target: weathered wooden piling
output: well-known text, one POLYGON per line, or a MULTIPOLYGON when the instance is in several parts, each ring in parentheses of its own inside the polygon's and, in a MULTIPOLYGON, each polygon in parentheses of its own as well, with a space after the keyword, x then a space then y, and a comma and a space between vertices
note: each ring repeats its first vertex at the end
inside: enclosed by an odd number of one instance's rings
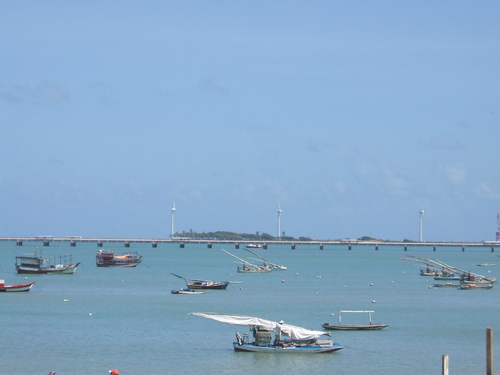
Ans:
POLYGON ((494 365, 493 356, 493 329, 491 328, 487 328, 486 331, 486 374, 488 375, 492 375, 494 374, 493 369, 493 363, 494 365))

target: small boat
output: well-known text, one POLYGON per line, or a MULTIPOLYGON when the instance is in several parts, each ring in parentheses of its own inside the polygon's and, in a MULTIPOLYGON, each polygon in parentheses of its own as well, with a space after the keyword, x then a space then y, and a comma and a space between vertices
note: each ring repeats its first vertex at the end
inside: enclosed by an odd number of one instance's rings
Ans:
POLYGON ((255 264, 238 257, 224 249, 222 249, 224 252, 240 261, 241 262, 237 262, 243 265, 237 267, 237 272, 240 273, 267 273, 272 271, 273 269, 268 262, 264 262, 261 264, 255 264))
POLYGON ((0 292, 26 292, 30 290, 35 283, 35 281, 29 283, 13 285, 5 285, 4 279, 0 279, 0 292))
POLYGON ((433 284, 433 285, 435 288, 440 287, 456 287, 454 288, 460 287, 461 284, 456 284, 449 282, 442 284, 433 284))
POLYGON ((496 265, 497 264, 482 263, 481 264, 477 264, 477 266, 486 267, 495 267, 496 265))
POLYGON ((186 284, 189 289, 226 289, 230 282, 228 281, 219 282, 207 280, 185 278, 181 276, 172 273, 172 275, 185 280, 186 284))
POLYGON ((206 294, 206 291, 203 291, 191 289, 187 288, 189 289, 180 288, 179 290, 172 290, 171 293, 174 294, 206 294))
POLYGON ((264 245, 258 244, 246 244, 245 247, 248 248, 264 248, 264 245))
POLYGON ((255 317, 217 313, 211 313, 195 312, 189 314, 211 319, 228 324, 249 327, 253 335, 253 341, 250 342, 250 334, 244 333, 242 337, 239 332, 236 332, 236 341, 232 343, 234 350, 240 352, 273 353, 279 354, 288 353, 304 354, 325 353, 331 353, 343 349, 343 345, 329 340, 317 340, 323 335, 329 335, 329 333, 322 331, 315 331, 282 323, 281 325, 276 322, 255 317), (272 333, 275 332, 275 339, 272 341, 272 333), (276 334, 277 330, 278 325, 280 334, 276 334), (287 336, 283 340, 281 336, 287 336))
POLYGON ((489 277, 473 273, 444 263, 438 260, 433 260, 416 256, 412 256, 409 258, 401 258, 404 260, 411 261, 426 265, 432 269, 436 269, 440 268, 442 270, 440 275, 434 276, 434 280, 460 280, 461 283, 467 282, 480 283, 478 282, 489 283, 494 283, 498 280, 494 277, 489 277))
POLYGON ((459 280, 463 277, 462 276, 456 273, 451 272, 447 269, 443 269, 440 275, 434 277, 435 280, 459 280))
POLYGON ((68 254, 59 256, 52 256, 45 258, 42 256, 38 256, 36 254, 24 254, 16 257, 16 271, 20 274, 73 274, 80 263, 72 264, 72 254, 68 254))
POLYGON ((268 273, 272 271, 273 269, 268 265, 264 263, 264 264, 260 265, 252 264, 248 262, 242 264, 242 266, 238 266, 237 268, 237 272, 240 273, 268 273))
POLYGON ((341 310, 338 314, 338 324, 334 324, 326 323, 322 324, 322 328, 329 330, 379 330, 384 328, 388 326, 388 324, 372 323, 371 314, 375 311, 359 311, 341 310), (369 324, 342 324, 341 319, 343 313, 368 313, 369 320, 369 324))
POLYGON ((269 262, 261 256, 248 248, 244 249, 250 252, 259 258, 260 259, 250 258, 251 259, 261 261, 263 261, 265 265, 270 265, 272 268, 272 270, 287 270, 287 267, 285 266, 269 262))
POLYGON ((478 289, 490 289, 494 286, 491 284, 461 284, 459 288, 459 289, 463 290, 478 289))
POLYGON ((117 253, 116 251, 112 250, 106 250, 100 249, 96 255, 96 263, 97 267, 135 267, 141 263, 142 257, 136 252, 117 253))

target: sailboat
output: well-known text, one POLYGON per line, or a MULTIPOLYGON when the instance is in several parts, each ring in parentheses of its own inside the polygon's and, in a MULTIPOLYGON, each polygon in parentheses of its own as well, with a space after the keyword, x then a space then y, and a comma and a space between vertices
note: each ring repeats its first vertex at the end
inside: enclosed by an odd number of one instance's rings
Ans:
POLYGON ((315 331, 287 324, 279 324, 281 335, 272 342, 272 334, 278 325, 277 322, 249 316, 206 312, 192 312, 190 314, 218 321, 224 323, 232 325, 249 327, 253 337, 252 342, 248 333, 244 333, 242 337, 239 332, 236 332, 236 340, 233 344, 234 350, 244 352, 273 353, 305 353, 309 354, 320 353, 329 353, 343 349, 343 345, 329 340, 318 340, 319 337, 330 334, 324 331, 315 331), (281 340, 281 336, 287 337, 281 340))
POLYGON ((489 277, 482 275, 474 273, 452 266, 438 260, 433 260, 421 257, 416 256, 412 256, 409 258, 400 258, 403 260, 411 261, 442 269, 442 274, 438 276, 434 276, 434 279, 439 280, 460 280, 460 284, 467 284, 471 283, 476 284, 491 284, 496 282, 498 280, 494 277, 489 277))
POLYGON ((220 282, 208 280, 195 279, 191 279, 180 276, 172 273, 172 275, 173 275, 184 280, 185 280, 186 284, 189 289, 226 289, 227 287, 230 283, 229 281, 224 281, 220 282))
POLYGON ((247 261, 232 254, 224 249, 221 249, 229 255, 239 260, 242 265, 237 267, 237 272, 240 273, 267 273, 272 271, 273 269, 269 263, 265 262, 261 264, 255 264, 247 261))
POLYGON ((269 262, 261 256, 248 248, 246 248, 244 249, 250 252, 259 258, 259 259, 250 258, 254 260, 259 260, 263 261, 268 264, 274 269, 272 270, 287 270, 287 267, 285 266, 269 262))

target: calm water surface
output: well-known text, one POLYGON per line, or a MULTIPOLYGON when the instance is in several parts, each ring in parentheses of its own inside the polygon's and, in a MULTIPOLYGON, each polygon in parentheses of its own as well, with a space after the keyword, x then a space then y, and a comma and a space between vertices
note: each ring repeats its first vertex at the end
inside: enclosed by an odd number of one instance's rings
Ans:
MULTIPOLYGON (((270 246, 268 250, 257 251, 269 261, 286 265, 288 270, 262 274, 237 274, 234 258, 224 253, 218 244, 209 249, 204 245, 188 245, 183 250, 176 244, 160 244, 155 249, 149 244, 131 244, 130 249, 143 254, 143 261, 137 268, 96 268, 95 263, 96 243, 77 243, 76 248, 65 242, 51 242, 49 248, 34 242, 25 242, 21 248, 7 241, 0 242, 0 276, 10 285, 35 280, 36 284, 29 293, 0 293, 1 336, 0 341, 0 373, 6 375, 42 375, 54 369, 58 375, 75 374, 108 374, 108 369, 117 368, 122 375, 141 374, 231 374, 239 373, 348 374, 441 374, 441 356, 448 354, 452 375, 485 373, 485 330, 489 327, 500 333, 499 284, 490 290, 463 291, 445 288, 430 288, 434 279, 420 276, 414 263, 400 260, 412 254, 439 260, 478 273, 497 276, 500 258, 494 257, 489 248, 481 249, 440 248, 434 253, 431 248, 404 249, 397 247, 385 248, 355 247, 350 251, 345 247, 298 246, 294 251, 288 246, 270 246), (319 330, 323 322, 336 322, 338 310, 374 310, 373 322, 390 324, 385 330, 369 332, 332 332, 332 338, 346 347, 340 352, 321 355, 277 355, 233 352, 234 331, 246 332, 245 328, 232 326, 190 315, 194 311, 231 313, 255 316, 319 330), (82 263, 74 275, 17 275, 14 267, 16 255, 36 251, 46 256, 73 253, 73 261, 82 263), (242 281, 221 291, 209 291, 203 295, 171 295, 170 290, 186 286, 182 280, 172 276, 171 272, 187 277, 216 280, 242 281), (478 267, 477 263, 494 263, 498 260, 498 267, 478 267)), ((231 245, 225 249, 242 258, 255 256, 231 245)), ((123 243, 105 243, 105 247, 125 251, 123 243)), ((362 323, 366 321, 348 321, 346 315, 343 322, 362 323)))

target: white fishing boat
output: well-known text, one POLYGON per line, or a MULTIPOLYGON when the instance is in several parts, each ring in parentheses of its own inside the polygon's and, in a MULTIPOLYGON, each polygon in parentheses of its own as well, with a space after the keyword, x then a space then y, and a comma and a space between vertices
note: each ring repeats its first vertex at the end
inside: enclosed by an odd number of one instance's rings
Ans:
POLYGON ((236 340, 233 344, 234 351, 265 353, 302 353, 306 354, 323 353, 329 353, 343 349, 343 345, 335 343, 331 340, 318 340, 321 336, 325 335, 329 336, 329 333, 322 331, 315 331, 291 325, 263 319, 256 317, 218 313, 202 312, 194 312, 190 314, 215 320, 224 323, 237 326, 244 326, 249 327, 253 338, 251 339, 249 333, 244 333, 243 336, 236 332, 236 340), (272 340, 273 332, 276 339, 272 340), (279 331, 276 329, 279 325, 279 331), (283 340, 282 336, 286 336, 283 340))
POLYGON ((461 283, 467 282, 480 283, 494 283, 498 280, 494 277, 489 277, 461 269, 457 267, 452 266, 438 260, 432 260, 416 256, 412 256, 409 258, 401 258, 404 260, 416 262, 428 266, 432 268, 439 268, 442 270, 440 275, 434 277, 435 280, 460 280, 461 283))
POLYGON ((2 279, 0 279, 0 292, 25 292, 30 291, 30 290, 35 283, 35 281, 28 283, 13 285, 5 285, 5 281, 2 279))
POLYGON ((242 265, 237 267, 237 272, 240 273, 268 273, 272 271, 273 269, 272 267, 269 263, 265 262, 261 263, 263 264, 255 264, 238 257, 224 249, 222 249, 224 252, 240 261, 237 263, 242 265))
POLYGON ((206 291, 190 289, 191 288, 181 288, 177 290, 172 290, 171 293, 174 294, 195 295, 202 294, 206 294, 206 291))
POLYGON ((287 270, 287 267, 279 264, 272 263, 265 259, 261 256, 248 248, 244 249, 250 252, 259 258, 260 259, 250 258, 251 259, 259 261, 263 261, 266 264, 271 266, 273 270, 287 270))
POLYGON ((73 274, 80 263, 72 263, 72 254, 68 254, 57 256, 52 256, 45 258, 43 256, 39 256, 35 254, 23 254, 19 256, 16 256, 16 271, 20 274, 73 274))

